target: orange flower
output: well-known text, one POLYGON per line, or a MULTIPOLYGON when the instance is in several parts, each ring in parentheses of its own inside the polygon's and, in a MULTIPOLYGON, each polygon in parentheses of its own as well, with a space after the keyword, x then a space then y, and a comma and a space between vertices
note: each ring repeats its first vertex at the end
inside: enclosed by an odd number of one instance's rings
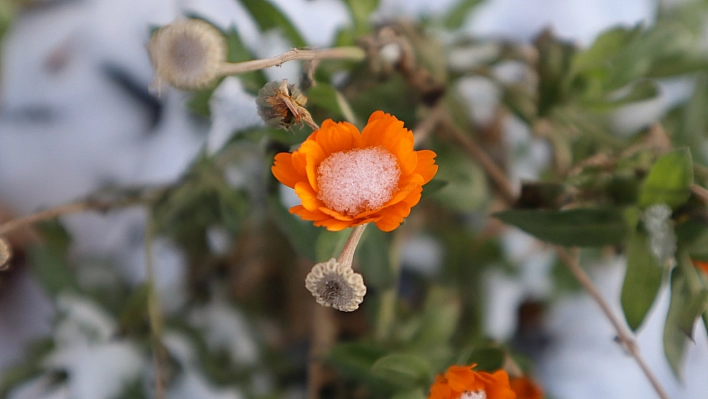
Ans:
POLYGON ((509 377, 505 371, 499 370, 491 374, 486 372, 477 372, 472 370, 477 364, 473 364, 469 366, 450 366, 444 375, 437 375, 435 383, 431 387, 428 399, 515 399, 517 394, 510 388, 509 377))
POLYGON ((708 261, 702 261, 694 259, 691 259, 691 260, 695 267, 702 271, 708 275, 708 261))
POLYGON ((373 222, 383 231, 391 231, 397 228, 421 198, 422 186, 430 181, 438 170, 434 162, 436 154, 428 150, 414 151, 414 140, 412 132, 404 127, 402 121, 381 111, 376 111, 370 117, 366 126, 361 133, 351 123, 327 120, 293 153, 278 153, 271 171, 282 184, 294 189, 302 204, 292 207, 290 211, 305 220, 313 221, 316 226, 323 226, 332 231, 339 231, 346 228, 373 222))
POLYGON ((544 397, 542 389, 535 383, 529 378, 524 376, 511 379, 510 385, 512 390, 516 393, 518 399, 541 399, 544 397))

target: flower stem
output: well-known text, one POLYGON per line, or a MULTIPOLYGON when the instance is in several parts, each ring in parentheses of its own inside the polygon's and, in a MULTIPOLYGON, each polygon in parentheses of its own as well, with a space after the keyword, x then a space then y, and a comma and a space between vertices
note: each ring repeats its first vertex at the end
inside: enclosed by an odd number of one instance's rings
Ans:
POLYGON ((637 344, 633 336, 619 319, 613 312, 610 307, 592 281, 578 263, 577 255, 572 256, 566 252, 564 248, 560 247, 556 247, 556 251, 559 257, 588 293, 593 298, 615 330, 618 338, 624 348, 634 359, 661 399, 669 399, 669 397, 641 355, 637 344))
POLYGON ((400 277, 401 268, 400 257, 400 249, 403 239, 403 235, 398 232, 394 235, 392 244, 390 249, 389 256, 391 271, 394 278, 391 287, 387 288, 381 295, 379 310, 376 326, 375 337, 376 341, 380 343, 385 343, 389 338, 395 322, 395 312, 398 295, 398 288, 400 277))
POLYGON ((153 359, 155 370, 155 395, 157 399, 165 399, 165 377, 162 366, 164 363, 165 355, 161 340, 163 328, 163 321, 159 303, 159 295, 156 287, 154 265, 152 253, 152 247, 155 231, 154 224, 150 215, 148 215, 145 230, 145 239, 144 243, 145 251, 145 258, 146 276, 148 287, 148 291, 147 306, 153 344, 153 359))
POLYGON ((274 57, 235 63, 223 63, 220 68, 219 75, 233 75, 262 69, 274 66, 279 66, 288 61, 297 60, 345 59, 359 61, 366 58, 366 54, 364 50, 355 46, 347 46, 325 49, 292 49, 284 53, 274 57))
POLYGON ((368 224, 365 224, 354 227, 345 245, 337 260, 340 265, 348 265, 350 268, 352 265, 353 259, 355 251, 362 236, 364 231, 368 224))

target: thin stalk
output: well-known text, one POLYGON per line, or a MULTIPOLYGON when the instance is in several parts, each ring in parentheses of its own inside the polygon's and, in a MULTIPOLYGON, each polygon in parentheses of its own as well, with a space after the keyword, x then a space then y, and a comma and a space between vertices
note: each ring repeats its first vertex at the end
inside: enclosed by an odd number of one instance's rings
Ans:
POLYGON ((234 75, 262 69, 275 66, 279 66, 286 62, 294 60, 312 60, 335 59, 352 60, 359 61, 366 58, 366 54, 364 50, 355 46, 347 46, 324 49, 292 49, 284 53, 274 57, 254 60, 236 63, 223 63, 219 69, 219 75, 234 75))

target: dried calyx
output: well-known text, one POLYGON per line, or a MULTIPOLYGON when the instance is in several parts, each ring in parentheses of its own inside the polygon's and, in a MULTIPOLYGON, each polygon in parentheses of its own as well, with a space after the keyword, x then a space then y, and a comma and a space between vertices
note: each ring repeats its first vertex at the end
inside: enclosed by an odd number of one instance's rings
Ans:
POLYGON ((315 123, 310 114, 305 107, 308 98, 293 84, 288 84, 287 79, 285 79, 280 82, 273 82, 267 83, 264 87, 259 90, 257 100, 258 114, 268 126, 279 128, 288 129, 297 124, 305 123, 314 129, 319 129, 319 126, 315 123))
POLYGON ((224 37, 218 29, 206 22, 198 19, 188 19, 177 21, 161 28, 152 36, 148 46, 151 61, 155 70, 157 89, 163 81, 178 88, 190 90, 202 89, 212 84, 220 75, 220 68, 226 60, 227 54, 227 48, 224 37))
POLYGON ((332 307, 338 310, 349 312, 357 310, 366 293, 366 287, 360 274, 353 271, 350 265, 339 262, 333 258, 326 262, 316 264, 306 278, 306 287, 316 299, 319 304, 328 307, 332 307))

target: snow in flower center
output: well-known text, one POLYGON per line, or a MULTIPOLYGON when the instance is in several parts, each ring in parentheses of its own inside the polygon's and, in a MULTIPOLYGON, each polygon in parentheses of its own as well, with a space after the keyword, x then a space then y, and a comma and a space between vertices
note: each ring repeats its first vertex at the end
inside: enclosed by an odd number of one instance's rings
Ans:
POLYGON ((485 399, 487 398, 485 390, 479 390, 477 391, 465 391, 460 398, 461 399, 485 399))
POLYGON ((319 189, 318 197, 328 208, 350 216, 354 216, 364 211, 379 208, 392 198, 396 191, 401 173, 400 168, 394 155, 381 147, 365 148, 333 153, 320 164, 317 170, 317 182, 319 189))

